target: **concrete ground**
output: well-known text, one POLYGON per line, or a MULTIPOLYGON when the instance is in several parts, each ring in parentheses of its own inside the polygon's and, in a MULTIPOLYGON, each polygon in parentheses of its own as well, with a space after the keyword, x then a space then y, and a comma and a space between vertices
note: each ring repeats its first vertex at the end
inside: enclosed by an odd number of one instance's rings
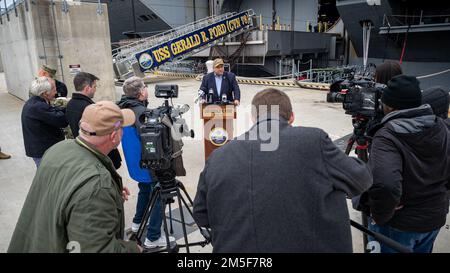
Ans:
MULTIPOLYGON (((0 252, 6 252, 14 228, 35 173, 35 166, 32 159, 25 156, 20 120, 21 110, 24 102, 6 92, 6 86, 3 73, 0 73, 0 127, 3 131, 0 135, 0 145, 3 151, 13 156, 10 160, 0 160, 0 231, 0 252)), ((352 132, 351 120, 349 116, 345 115, 340 104, 326 104, 325 99, 325 93, 322 91, 306 90, 298 88, 280 88, 291 97, 296 118, 294 125, 312 126, 321 128, 327 132, 334 141, 352 132)), ((202 122, 199 117, 199 110, 194 101, 200 82, 193 79, 167 81, 167 83, 179 85, 179 98, 174 99, 173 103, 181 103, 190 105, 191 109, 184 117, 189 125, 196 133, 196 139, 184 139, 184 163, 188 176, 179 178, 183 183, 192 198, 194 198, 199 175, 204 165, 204 152, 202 136, 202 122)), ((241 85, 242 103, 238 110, 238 117, 236 129, 236 135, 240 135, 250 127, 250 103, 252 98, 256 93, 264 88, 263 86, 241 85)), ((129 200, 125 204, 125 214, 127 226, 129 228, 134 213, 138 190, 137 184, 130 179, 124 161, 123 166, 118 170, 124 179, 124 185, 130 189, 131 193, 129 200)), ((448 224, 442 230, 435 245, 435 252, 450 252, 450 247, 448 243, 450 239, 448 224)), ((358 231, 352 228, 354 252, 362 252, 362 234, 358 231)), ((162 100, 153 97, 154 84, 149 84, 150 98, 150 108, 156 107, 162 104, 162 100)), ((360 223, 359 212, 354 211, 349 204, 350 217, 360 223)), ((198 240, 202 238, 198 231, 189 234, 189 242, 198 240)), ((197 252, 211 252, 212 248, 209 244, 206 248, 196 247, 190 251, 197 252)), ((117 95, 121 93, 121 88, 116 86, 117 95)), ((179 242, 184 241, 178 236, 179 242)), ((67 88, 73 88, 70 83, 67 88)))

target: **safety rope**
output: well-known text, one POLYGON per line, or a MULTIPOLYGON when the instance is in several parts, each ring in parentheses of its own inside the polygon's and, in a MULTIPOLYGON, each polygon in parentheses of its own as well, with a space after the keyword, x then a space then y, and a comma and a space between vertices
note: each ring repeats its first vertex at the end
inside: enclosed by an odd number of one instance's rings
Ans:
POLYGON ((410 29, 410 25, 409 24, 405 35, 405 39, 403 45, 401 56, 399 62, 400 66, 401 65, 405 54, 407 41, 408 35, 410 29))
POLYGON ((431 74, 427 75, 419 76, 415 78, 419 79, 422 79, 436 76, 442 74, 449 72, 450 72, 450 69, 447 69, 445 70, 431 74))

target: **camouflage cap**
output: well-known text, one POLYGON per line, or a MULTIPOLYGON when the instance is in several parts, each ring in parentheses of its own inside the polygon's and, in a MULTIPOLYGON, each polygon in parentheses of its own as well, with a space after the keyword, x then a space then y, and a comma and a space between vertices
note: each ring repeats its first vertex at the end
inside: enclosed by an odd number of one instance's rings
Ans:
POLYGON ((222 65, 223 67, 224 63, 223 59, 219 58, 216 58, 213 62, 213 67, 215 68, 221 65, 222 65))
POLYGON ((50 67, 46 65, 42 65, 41 69, 46 72, 48 72, 53 78, 56 74, 57 70, 50 67))

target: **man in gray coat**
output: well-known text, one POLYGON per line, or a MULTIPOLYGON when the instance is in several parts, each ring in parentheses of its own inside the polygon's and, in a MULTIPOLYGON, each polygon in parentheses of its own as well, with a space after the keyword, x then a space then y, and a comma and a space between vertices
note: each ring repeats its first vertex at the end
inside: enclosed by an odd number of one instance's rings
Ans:
POLYGON ((252 117, 255 124, 248 132, 213 152, 208 159, 199 180, 194 206, 194 218, 200 226, 211 228, 213 252, 352 252, 352 242, 347 204, 345 199, 361 194, 372 185, 372 177, 367 166, 361 161, 347 156, 334 145, 326 133, 319 128, 293 127, 294 116, 289 98, 284 92, 274 89, 267 89, 258 93, 252 100, 252 117))

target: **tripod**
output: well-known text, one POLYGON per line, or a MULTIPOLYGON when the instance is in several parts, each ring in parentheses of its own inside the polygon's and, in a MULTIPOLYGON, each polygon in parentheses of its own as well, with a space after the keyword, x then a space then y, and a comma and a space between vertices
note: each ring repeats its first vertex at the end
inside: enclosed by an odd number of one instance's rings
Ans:
POLYGON ((193 203, 184 186, 179 180, 175 179, 175 174, 170 170, 166 171, 158 171, 154 177, 158 177, 158 182, 152 192, 149 202, 146 207, 145 212, 137 233, 132 236, 129 240, 136 240, 142 247, 142 236, 146 227, 146 224, 158 200, 160 199, 162 203, 161 209, 162 213, 166 244, 166 248, 157 248, 150 250, 146 250, 144 251, 153 253, 160 252, 165 252, 174 253, 178 252, 180 247, 185 247, 188 254, 190 252, 188 247, 199 245, 203 247, 211 241, 210 231, 197 225, 201 233, 205 240, 197 242, 191 243, 188 242, 183 204, 193 219, 193 213, 181 192, 183 192, 192 207, 193 203), (173 228, 171 207, 171 203, 175 202, 174 198, 178 199, 178 203, 180 214, 180 220, 185 244, 177 245, 175 242, 171 243, 169 237, 167 218, 165 212, 167 206, 169 206, 170 230, 170 234, 173 234, 173 228))
MULTIPOLYGON (((357 156, 361 160, 366 163, 368 162, 368 150, 370 137, 366 135, 366 129, 368 125, 369 121, 367 118, 357 117, 352 117, 352 123, 354 128, 353 133, 348 142, 345 152, 348 156, 356 142, 355 152, 357 156)), ((350 220, 352 226, 359 230, 363 232, 363 236, 364 252, 367 253, 369 252, 367 248, 368 244, 368 235, 373 237, 380 242, 385 244, 401 253, 409 253, 412 251, 397 242, 379 233, 373 232, 368 229, 368 216, 363 209, 361 212, 362 221, 362 225, 350 220)))

